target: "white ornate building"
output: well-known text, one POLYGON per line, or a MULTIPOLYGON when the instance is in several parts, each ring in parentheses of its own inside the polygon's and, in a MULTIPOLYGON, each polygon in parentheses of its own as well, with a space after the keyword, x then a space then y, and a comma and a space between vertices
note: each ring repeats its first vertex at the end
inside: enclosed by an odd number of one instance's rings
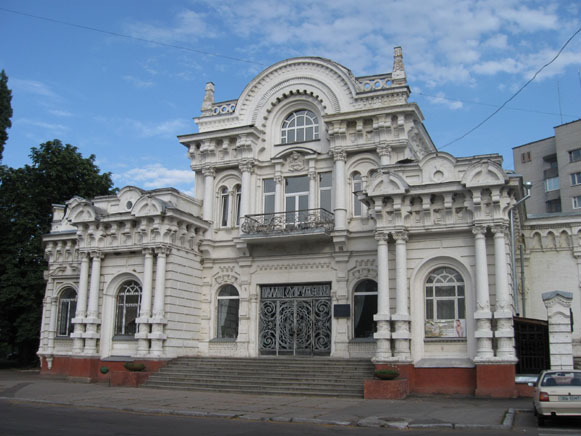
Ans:
POLYGON ((52 232, 45 239, 49 264, 40 351, 44 372, 97 378, 100 362, 124 358, 159 363, 181 355, 258 357, 262 356, 309 355, 371 359, 377 364, 396 364, 410 379, 412 392, 433 392, 445 383, 452 392, 507 396, 514 395, 513 293, 509 244, 509 211, 521 196, 521 179, 503 170, 501 157, 495 154, 459 158, 437 151, 424 127, 419 106, 408 101, 409 93, 400 47, 395 49, 393 72, 357 78, 343 66, 323 58, 299 58, 282 61, 264 70, 246 86, 239 99, 215 104, 213 83, 207 86, 197 133, 180 136, 195 174, 195 199, 171 189, 144 191, 134 187, 123 188, 117 195, 88 199, 75 198, 55 210, 52 232))

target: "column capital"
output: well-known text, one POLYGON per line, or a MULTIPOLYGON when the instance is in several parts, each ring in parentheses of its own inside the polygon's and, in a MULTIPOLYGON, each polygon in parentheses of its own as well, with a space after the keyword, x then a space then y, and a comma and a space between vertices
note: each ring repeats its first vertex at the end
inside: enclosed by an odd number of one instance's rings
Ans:
POLYGON ((146 247, 142 249, 142 253, 146 256, 153 256, 154 252, 154 248, 150 247, 146 247))
POLYGON ((90 252, 90 257, 93 259, 97 259, 102 260, 105 256, 103 252, 96 250, 90 252))
POLYGON ((374 236, 377 241, 380 242, 387 242, 389 237, 389 233, 380 231, 377 231, 374 236))
POLYGON ((496 235, 503 236, 508 233, 508 226, 504 224, 496 224, 498 225, 494 225, 491 229, 492 233, 496 236, 496 235))
POLYGON ((408 237, 409 232, 406 230, 399 230, 392 233, 392 235, 393 239, 397 242, 400 241, 407 242, 409 238, 408 237))
POLYGON ((331 152, 333 156, 333 158, 335 162, 340 161, 346 161, 346 152, 342 149, 336 149, 331 152))
POLYGON ((308 176, 310 180, 316 181, 317 173, 313 170, 314 171, 309 171, 308 176))
POLYGON ((171 253, 172 248, 168 246, 159 246, 154 248, 154 252, 159 256, 166 256, 171 253))
POLYGON ((380 157, 382 156, 389 157, 391 153, 392 149, 392 147, 388 145, 386 141, 381 141, 377 146, 377 152, 380 157))
POLYGON ((487 228, 485 225, 474 225, 472 229, 472 233, 476 236, 483 235, 485 235, 487 228))
POLYGON ((239 165, 241 172, 252 172, 255 164, 253 160, 243 160, 239 165))
POLYGON ((282 175, 275 175, 274 180, 276 184, 282 184, 284 181, 284 177, 283 179, 282 175))
POLYGON ((207 177, 215 177, 215 169, 214 167, 206 166, 202 168, 202 174, 207 177))

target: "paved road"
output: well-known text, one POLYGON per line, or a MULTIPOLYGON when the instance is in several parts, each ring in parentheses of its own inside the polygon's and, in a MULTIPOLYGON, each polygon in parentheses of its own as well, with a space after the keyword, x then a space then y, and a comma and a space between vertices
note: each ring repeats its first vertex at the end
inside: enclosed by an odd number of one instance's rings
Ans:
MULTIPOLYGON (((17 400, 0 400, 0 435, 5 436, 125 436, 213 436, 273 436, 305 435, 322 436, 332 435, 347 436, 387 436, 391 435, 406 436, 459 436, 464 433, 458 430, 438 429, 401 430, 381 428, 364 428, 360 427, 253 421, 249 420, 138 414, 125 412, 117 412, 94 408, 75 408, 43 404, 22 403, 17 400)), ((514 434, 510 430, 500 431, 470 429, 469 436, 508 436, 514 434)))

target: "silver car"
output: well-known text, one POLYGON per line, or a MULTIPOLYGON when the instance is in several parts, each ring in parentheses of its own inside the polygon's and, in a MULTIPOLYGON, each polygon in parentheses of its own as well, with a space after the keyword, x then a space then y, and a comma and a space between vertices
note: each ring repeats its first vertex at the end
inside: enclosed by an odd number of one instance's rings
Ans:
POLYGON ((547 417, 570 416, 581 416, 581 370, 546 370, 541 373, 536 383, 533 400, 534 412, 537 417, 539 426, 543 426, 547 417))

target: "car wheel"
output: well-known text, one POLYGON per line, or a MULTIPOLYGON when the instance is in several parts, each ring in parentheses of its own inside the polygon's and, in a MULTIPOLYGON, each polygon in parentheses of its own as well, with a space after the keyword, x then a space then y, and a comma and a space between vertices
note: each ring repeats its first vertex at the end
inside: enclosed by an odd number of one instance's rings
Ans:
POLYGON ((544 427, 545 423, 545 417, 542 415, 538 414, 537 417, 538 426, 540 427, 544 427))

